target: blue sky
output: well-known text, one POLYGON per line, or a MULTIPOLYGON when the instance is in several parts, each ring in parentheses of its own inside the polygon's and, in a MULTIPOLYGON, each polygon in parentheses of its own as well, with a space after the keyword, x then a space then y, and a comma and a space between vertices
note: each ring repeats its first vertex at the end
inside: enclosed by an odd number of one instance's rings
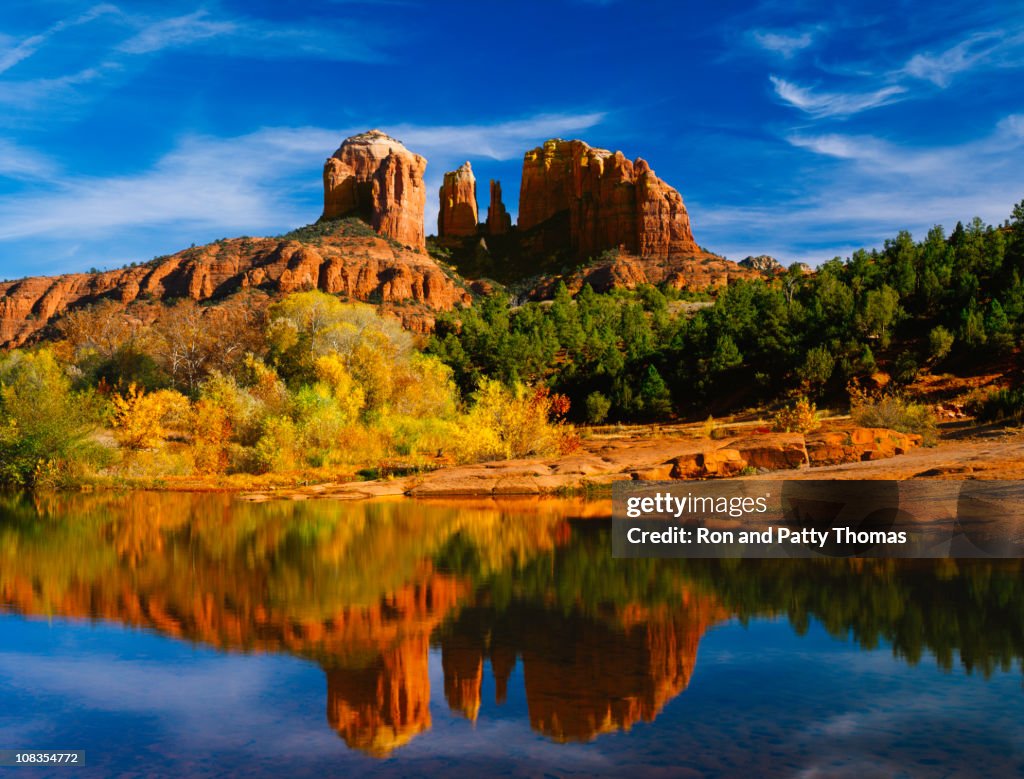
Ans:
POLYGON ((699 244, 735 259, 761 253, 813 263, 878 243, 903 227, 916 233, 976 216, 1000 223, 1024 194, 1024 17, 1017 2, 679 3, 581 0, 495 3, 332 0, 317 2, 91 2, 6 0, 0 8, 0 278, 117 266, 225 236, 273 234, 316 220, 321 208, 321 165, 345 136, 380 126, 429 159, 427 232, 436 230, 436 191, 444 171, 471 159, 485 200, 487 178, 501 178, 509 209, 515 213, 522 153, 550 136, 576 137, 644 159, 685 197, 699 244))

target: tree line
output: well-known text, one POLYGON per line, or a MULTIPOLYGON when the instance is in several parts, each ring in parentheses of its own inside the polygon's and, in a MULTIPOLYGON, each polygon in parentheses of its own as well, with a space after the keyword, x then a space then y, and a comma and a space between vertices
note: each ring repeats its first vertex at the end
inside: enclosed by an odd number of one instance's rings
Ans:
POLYGON ((977 218, 965 226, 959 222, 949 236, 937 225, 919 242, 904 230, 877 250, 858 250, 845 261, 835 257, 810 274, 797 263, 776 278, 737 281, 720 292, 711 304, 692 312, 672 299, 672 291, 648 286, 599 294, 586 286, 573 297, 563 283, 552 301, 513 306, 509 297, 495 294, 478 305, 443 316, 428 349, 451 367, 462 391, 469 391, 482 377, 544 383, 570 399, 575 419, 593 422, 661 420, 675 413, 706 414, 709 408, 726 411, 741 404, 763 402, 794 391, 824 397, 841 393, 850 382, 885 368, 898 385, 912 382, 921 369, 941 366, 968 369, 1015 354, 1024 330, 1024 201, 1002 227, 987 225, 977 218))

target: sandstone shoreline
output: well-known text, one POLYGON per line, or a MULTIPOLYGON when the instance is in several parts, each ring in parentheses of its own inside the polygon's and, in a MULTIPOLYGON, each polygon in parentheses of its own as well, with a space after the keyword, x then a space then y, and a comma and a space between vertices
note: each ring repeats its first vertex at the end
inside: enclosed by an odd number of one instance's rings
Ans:
POLYGON ((240 495, 246 500, 331 498, 353 500, 405 496, 419 499, 528 496, 605 491, 616 481, 733 478, 784 479, 1017 479, 1024 470, 1024 430, 950 429, 935 447, 921 447, 920 437, 879 428, 828 429, 811 434, 762 432, 754 425, 738 425, 735 434, 716 440, 698 437, 689 429, 633 430, 621 435, 596 435, 584 441, 580 452, 555 459, 525 459, 455 466, 409 476, 369 481, 321 484, 280 491, 252 491, 240 495))

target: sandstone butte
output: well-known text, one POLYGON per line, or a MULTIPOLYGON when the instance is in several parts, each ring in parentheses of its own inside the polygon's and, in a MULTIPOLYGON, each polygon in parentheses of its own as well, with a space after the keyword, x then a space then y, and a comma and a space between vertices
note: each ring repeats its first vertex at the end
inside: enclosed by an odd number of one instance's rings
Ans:
POLYGON ((518 226, 521 231, 533 230, 563 215, 560 225, 546 231, 543 242, 545 250, 568 246, 579 260, 593 257, 607 249, 619 249, 643 258, 664 259, 701 254, 692 234, 688 213, 678 192, 660 179, 642 158, 632 162, 621 153, 591 147, 583 141, 553 139, 526 153, 523 166, 518 226))
POLYGON ((378 130, 371 130, 345 140, 324 165, 324 204, 323 219, 332 219, 355 214, 367 219, 377 232, 418 250, 425 250, 423 217, 426 200, 426 190, 423 178, 427 163, 424 158, 411 152, 399 141, 378 130))
MULTIPOLYGON (((475 209, 475 184, 468 164, 446 175, 441 192, 439 236, 446 246, 462 246, 464 251, 477 252, 479 237, 500 236, 512 232, 511 241, 499 245, 496 262, 511 245, 520 256, 542 258, 560 255, 581 262, 581 266, 562 278, 573 293, 588 284, 598 291, 650 283, 697 291, 720 288, 738 279, 772 276, 782 271, 779 265, 741 265, 704 251, 696 244, 682 196, 656 175, 644 159, 629 160, 622 152, 595 148, 580 140, 555 139, 525 153, 522 169, 518 223, 513 232, 511 219, 502 201, 500 181, 490 181, 490 201, 486 222, 470 227, 468 214, 475 209), (466 204, 472 190, 473 204, 466 204)), ((547 279, 529 292, 532 298, 549 297, 559 279, 547 279)), ((531 275, 528 261, 523 269, 525 275, 531 275)))
MULTIPOLYGON (((242 290, 258 289, 272 296, 313 288, 359 300, 380 301, 414 330, 429 331, 435 311, 471 303, 471 295, 425 253, 424 222, 426 160, 378 129, 347 138, 324 164, 324 222, 337 228, 297 232, 281 238, 239 238, 191 248, 141 265, 103 272, 27 278, 0 284, 0 348, 22 346, 69 310, 108 300, 128 308, 149 308, 139 318, 158 316, 157 301, 186 297, 199 301, 221 301, 242 290), (352 228, 362 219, 379 235, 352 228)), ((699 290, 724 286, 736 279, 763 274, 701 251, 694 241, 686 209, 678 192, 659 179, 641 158, 632 163, 622 153, 593 148, 582 141, 552 139, 524 155, 519 224, 514 231, 502 200, 500 182, 491 181, 487 222, 478 226, 475 179, 469 162, 446 175, 441 190, 440 232, 454 240, 471 240, 482 232, 495 237, 511 232, 527 257, 550 251, 567 251, 581 258, 597 257, 606 249, 617 250, 565 278, 572 291, 588 283, 598 290, 649 283, 699 290)), ((536 298, 550 291, 542 285, 533 292, 536 298)))
POLYGON ((439 193, 440 199, 440 207, 438 217, 438 236, 442 238, 447 237, 464 237, 476 234, 478 221, 476 182, 471 165, 468 161, 455 170, 445 173, 443 183, 439 193))

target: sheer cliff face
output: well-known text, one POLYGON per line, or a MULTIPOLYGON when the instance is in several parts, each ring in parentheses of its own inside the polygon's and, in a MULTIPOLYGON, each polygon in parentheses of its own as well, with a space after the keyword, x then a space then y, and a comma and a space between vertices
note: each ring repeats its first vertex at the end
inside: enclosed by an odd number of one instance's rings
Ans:
POLYGON ((640 257, 663 259, 698 254, 700 250, 693 238, 688 216, 680 194, 656 176, 644 160, 629 161, 622 153, 593 148, 582 141, 553 139, 525 154, 523 168, 518 226, 521 231, 539 230, 542 251, 554 251, 568 247, 577 258, 583 259, 595 256, 605 249, 620 249, 640 257))
POLYGON ((462 237, 475 235, 477 231, 478 211, 476 192, 476 181, 470 163, 467 161, 456 170, 445 173, 443 184, 440 190, 440 208, 438 218, 438 237, 462 237))
POLYGON ((366 219, 378 233, 421 251, 425 248, 423 220, 426 200, 426 190, 423 178, 427 164, 424 158, 411 152, 399 141, 378 130, 371 131, 348 138, 325 163, 323 176, 324 186, 324 204, 323 219, 332 219, 354 214, 366 219))

